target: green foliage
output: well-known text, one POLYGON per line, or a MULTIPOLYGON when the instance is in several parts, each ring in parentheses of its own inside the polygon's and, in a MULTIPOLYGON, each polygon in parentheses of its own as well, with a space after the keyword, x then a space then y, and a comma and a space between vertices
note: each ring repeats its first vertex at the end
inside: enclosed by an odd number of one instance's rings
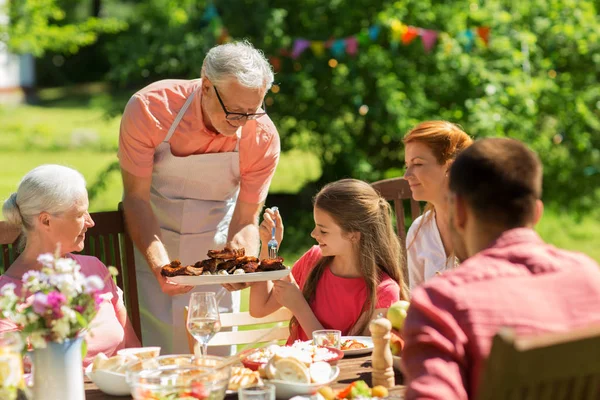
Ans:
POLYGON ((10 0, 7 4, 7 13, 11 24, 5 25, 0 23, 0 40, 8 45, 12 52, 19 53, 31 53, 38 57, 49 51, 54 52, 75 54, 83 47, 88 46, 96 42, 101 33, 115 33, 125 29, 127 25, 124 21, 113 18, 106 18, 88 17, 76 22, 68 22, 66 13, 59 0, 10 0))
MULTIPOLYGON (((41 54, 46 50, 72 52, 96 39, 98 33, 124 30, 102 43, 111 65, 108 77, 113 84, 131 89, 161 78, 198 78, 205 52, 217 42, 218 23, 222 22, 234 39, 246 38, 271 56, 280 56, 282 48, 291 49, 294 39, 325 40, 359 34, 359 54, 337 57, 337 66, 329 67, 330 52, 317 56, 309 49, 296 60, 284 56, 276 77, 280 90, 269 94, 269 111, 282 136, 283 149, 309 150, 319 158, 323 168, 320 184, 350 176, 370 181, 403 174, 403 135, 420 120, 445 119, 461 124, 473 137, 506 136, 521 139, 537 151, 545 164, 545 199, 576 211, 590 210, 600 199, 600 40, 600 22, 597 17, 597 0, 533 0, 526 2, 503 0, 438 2, 430 0, 307 0, 300 6, 290 0, 218 0, 219 21, 203 19, 208 0, 148 0, 140 2, 104 0, 105 18, 65 18, 79 7, 76 0, 12 0, 9 7, 11 24, 2 33, 13 49, 41 54), (406 24, 442 32, 432 52, 426 54, 419 37, 407 46, 391 42, 389 25, 395 18, 406 24), (463 33, 466 28, 491 27, 489 48, 478 37, 471 47, 463 33), (367 38, 367 29, 375 23, 383 27, 376 41, 367 38)), ((121 101, 108 101, 108 106, 116 115, 125 104, 121 101)))

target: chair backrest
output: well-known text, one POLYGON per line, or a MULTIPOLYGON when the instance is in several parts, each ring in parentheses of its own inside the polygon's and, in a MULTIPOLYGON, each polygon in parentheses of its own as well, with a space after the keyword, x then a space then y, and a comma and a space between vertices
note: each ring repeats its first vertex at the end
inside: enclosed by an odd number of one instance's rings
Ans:
MULTIPOLYGON (((124 299, 128 312, 129 318, 136 333, 141 341, 141 327, 133 248, 133 244, 126 230, 121 205, 120 203, 118 211, 90 213, 95 225, 86 232, 85 246, 81 254, 94 256, 98 258, 107 266, 113 266, 118 270, 117 285, 124 291, 124 299)), ((17 255, 17 246, 19 239, 20 231, 5 221, 0 221, 0 248, 2 252, 2 264, 5 269, 13 262, 17 255)))
MULTIPOLYGON (((413 220, 420 216, 421 211, 419 202, 413 199, 411 190, 407 180, 401 177, 382 180, 371 183, 371 186, 380 193, 380 195, 388 201, 392 201, 394 206, 394 211, 396 220, 397 232, 403 247, 404 254, 406 254, 406 234, 407 228, 405 222, 405 211, 403 202, 407 199, 410 203, 411 216, 413 220)), ((406 271, 406 262, 404 267, 406 271)), ((407 275, 405 270, 405 277, 407 275)))
MULTIPOLYGON (((283 340, 287 339, 289 335, 289 329, 286 325, 275 329, 266 336, 263 336, 272 329, 272 325, 278 322, 289 322, 294 315, 286 308, 282 308, 277 311, 263 318, 255 318, 250 316, 249 312, 227 313, 220 314, 221 328, 246 327, 257 325, 268 325, 248 330, 226 331, 219 332, 209 341, 208 346, 239 345, 255 343, 258 340, 265 342, 283 340)), ((194 338, 188 333, 188 344, 191 352, 193 353, 194 345, 194 338)), ((188 307, 184 307, 184 321, 187 321, 188 307)))
POLYGON ((515 399, 543 399, 588 400, 600 398, 600 326, 596 325, 563 333, 546 334, 539 336, 523 338, 515 336, 511 329, 503 329, 494 338, 491 352, 486 364, 479 389, 478 400, 515 399))

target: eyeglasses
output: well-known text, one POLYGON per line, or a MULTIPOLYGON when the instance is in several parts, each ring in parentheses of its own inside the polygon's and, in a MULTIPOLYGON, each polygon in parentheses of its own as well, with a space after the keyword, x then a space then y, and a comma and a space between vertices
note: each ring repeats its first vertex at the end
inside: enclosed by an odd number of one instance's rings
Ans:
POLYGON ((255 113, 245 113, 229 112, 226 108, 222 100, 216 87, 213 85, 216 94, 220 104, 226 116, 226 120, 240 120, 244 118, 249 120, 253 120, 257 119, 262 116, 266 115, 266 105, 263 98, 262 108, 265 112, 255 113))

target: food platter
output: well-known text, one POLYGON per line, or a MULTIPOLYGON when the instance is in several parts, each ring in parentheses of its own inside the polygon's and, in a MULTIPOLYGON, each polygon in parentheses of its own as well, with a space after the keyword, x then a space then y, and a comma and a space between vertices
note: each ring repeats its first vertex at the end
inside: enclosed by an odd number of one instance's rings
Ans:
POLYGON ((361 348, 351 349, 346 350, 342 349, 344 356, 348 356, 363 355, 371 353, 373 350, 374 345, 371 337, 367 336, 341 336, 341 343, 344 344, 344 342, 351 341, 357 342, 362 344, 366 347, 361 348))
POLYGON ((266 272, 257 272, 235 275, 210 275, 188 276, 182 276, 168 277, 167 279, 172 282, 179 284, 194 286, 216 284, 226 284, 252 282, 266 281, 269 280, 277 280, 286 277, 292 271, 288 268, 285 269, 266 272))
POLYGON ((283 263, 283 258, 279 257, 260 260, 256 257, 246 255, 244 248, 233 249, 226 246, 223 250, 209 250, 207 254, 208 258, 186 266, 176 259, 161 267, 161 275, 165 276, 170 282, 192 286, 218 284, 228 284, 277 280, 289 275, 290 271, 283 263))

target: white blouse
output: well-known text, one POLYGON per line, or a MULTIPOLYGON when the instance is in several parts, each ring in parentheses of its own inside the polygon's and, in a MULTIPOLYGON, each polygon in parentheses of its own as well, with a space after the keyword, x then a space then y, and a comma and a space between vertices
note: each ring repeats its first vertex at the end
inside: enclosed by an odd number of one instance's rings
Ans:
POLYGON ((453 268, 458 263, 454 255, 447 257, 435 219, 435 212, 428 211, 414 220, 409 229, 406 240, 408 269, 409 277, 409 287, 411 291, 416 287, 436 275, 436 272, 444 271, 453 268), (423 225, 420 224, 424 218, 423 225))

